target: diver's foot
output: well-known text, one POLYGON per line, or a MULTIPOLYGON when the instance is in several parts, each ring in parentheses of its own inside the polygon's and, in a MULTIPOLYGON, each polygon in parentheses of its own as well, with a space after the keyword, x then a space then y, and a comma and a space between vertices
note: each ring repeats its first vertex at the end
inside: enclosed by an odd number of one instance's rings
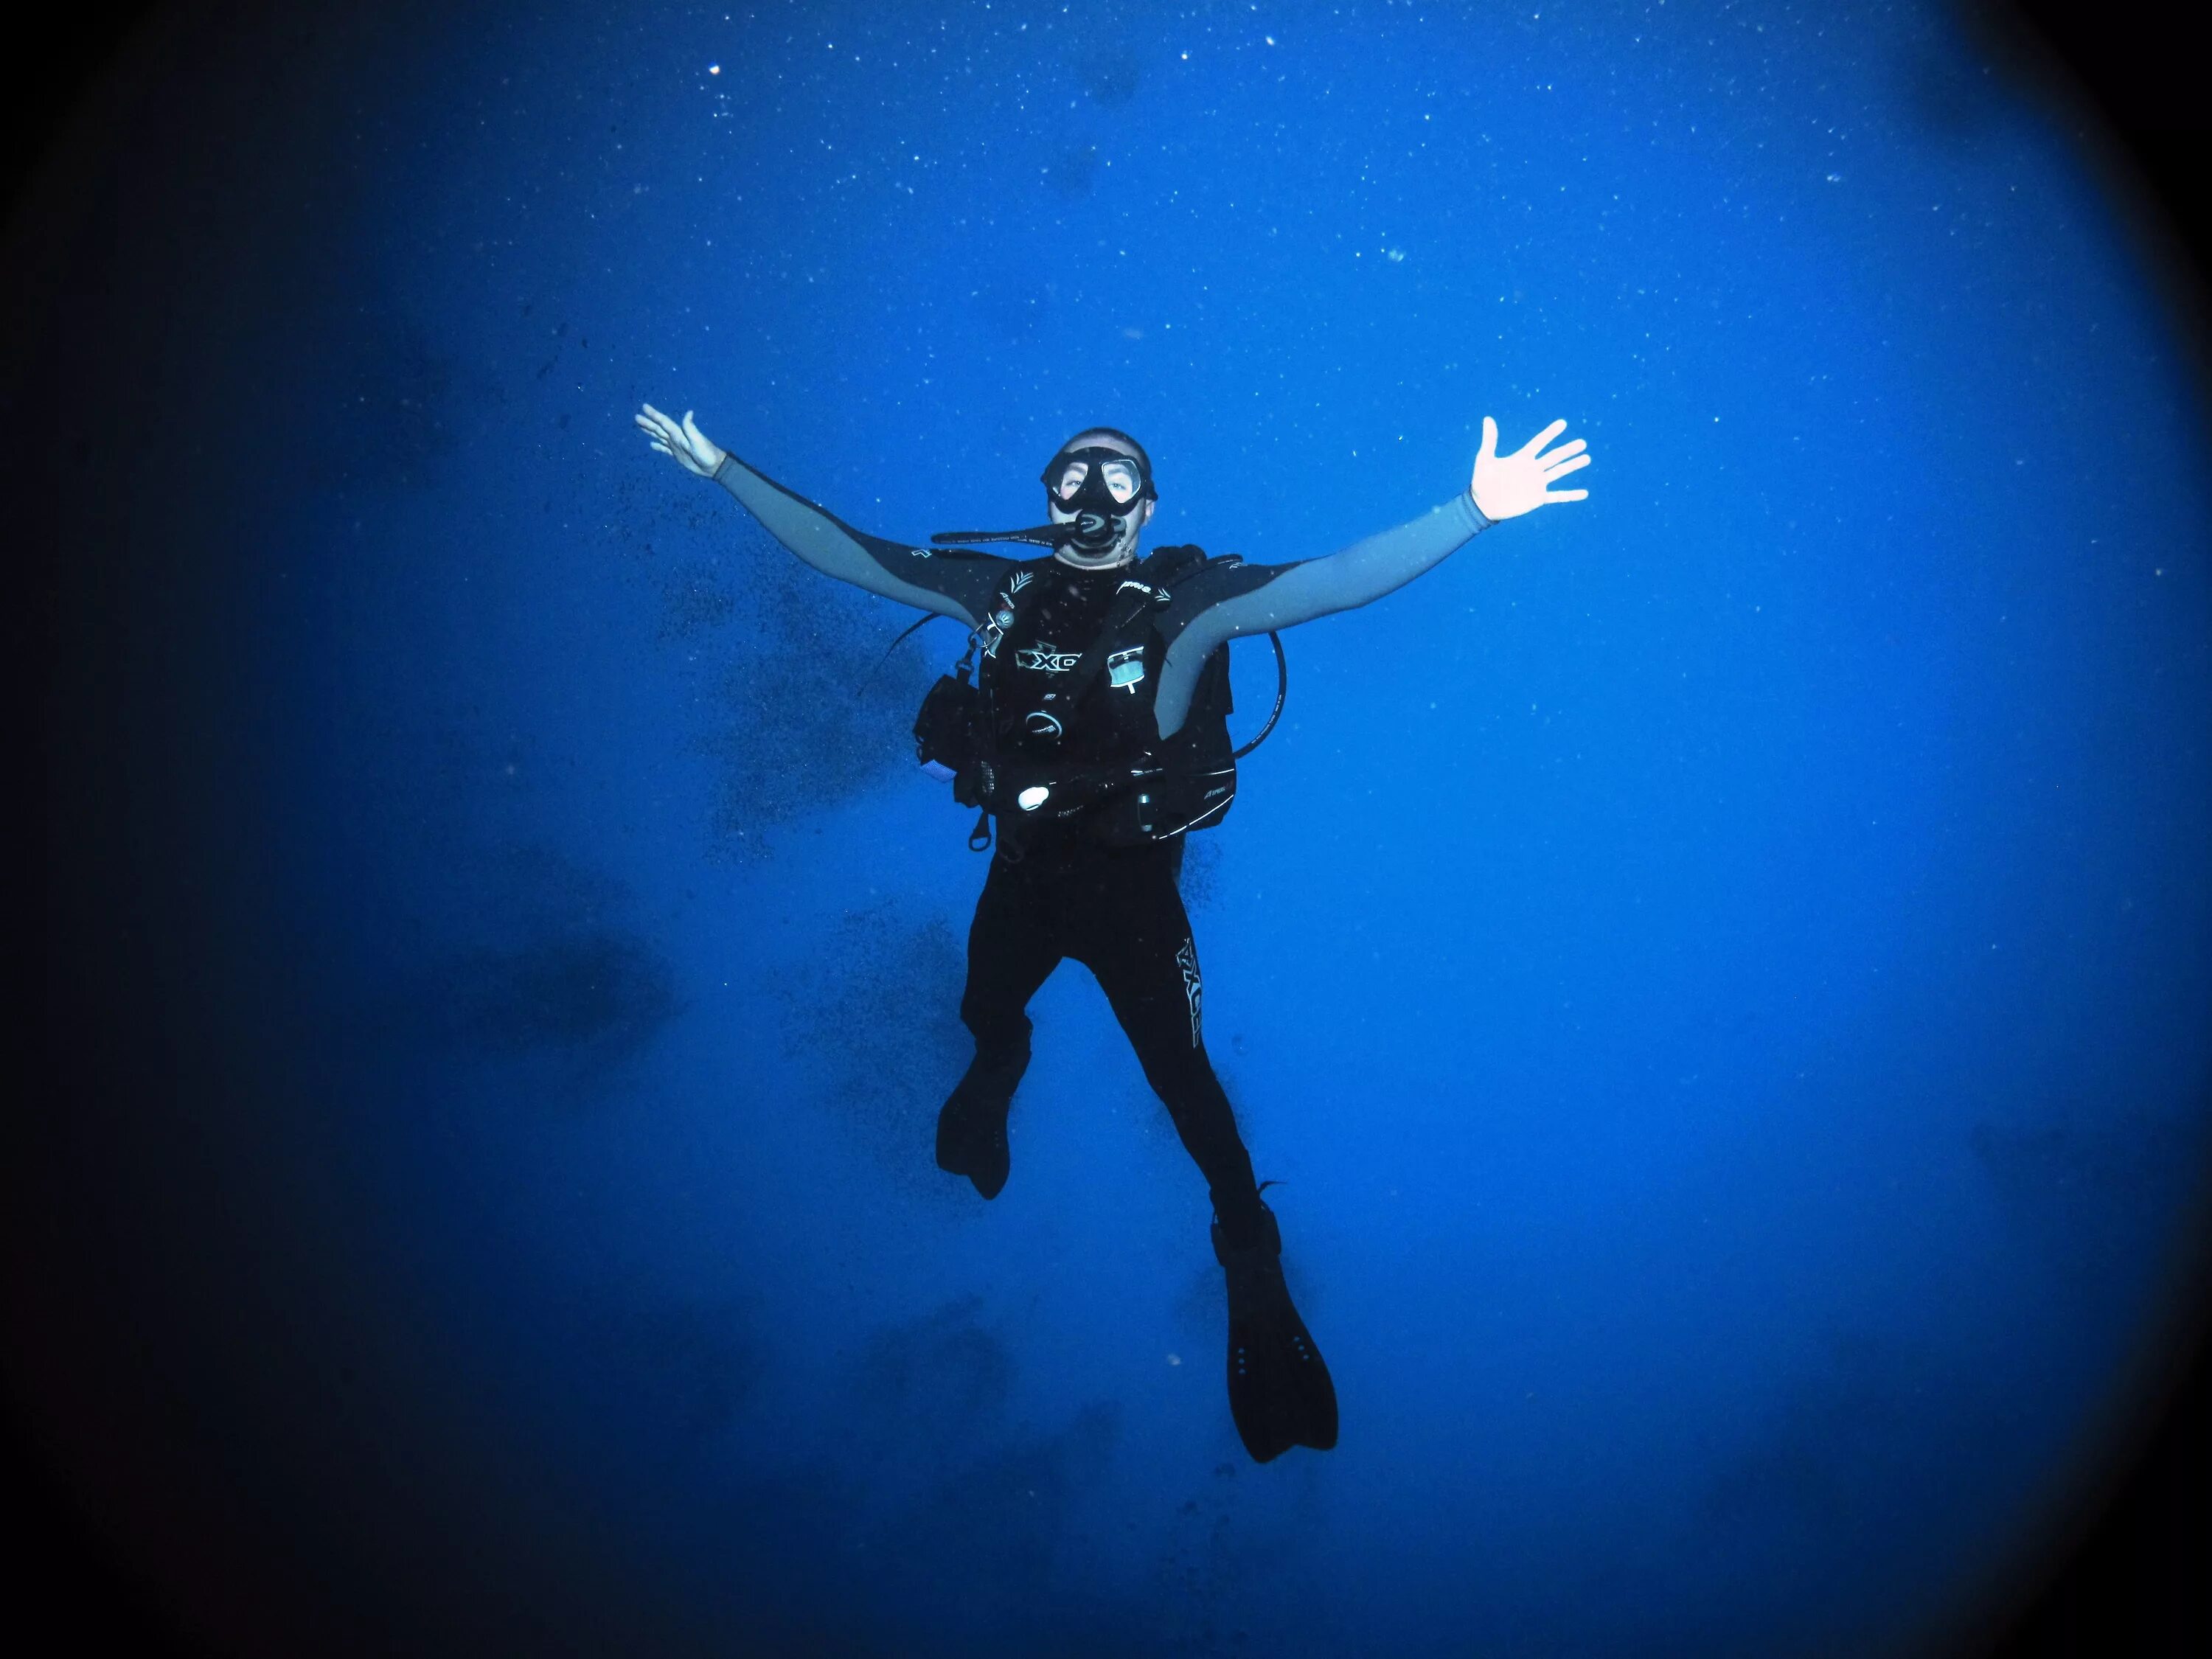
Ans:
POLYGON ((1026 1041, 1011 1046, 981 1048, 940 1111, 937 1129, 936 1162, 945 1171, 968 1176, 982 1199, 992 1200, 1003 1189, 1011 1170, 1007 1125, 1012 1098, 1030 1058, 1026 1041))
POLYGON ((982 1199, 992 1200, 1003 1189, 1010 1173, 1010 1150, 1007 1133, 1008 1103, 978 1099, 964 1089, 957 1090, 941 1110, 937 1127, 936 1163, 944 1171, 968 1176, 982 1199))
POLYGON ((1262 1205, 1256 1235, 1241 1247, 1231 1244, 1218 1220, 1212 1228, 1214 1250, 1225 1272, 1229 1307, 1228 1386, 1231 1412, 1243 1442, 1255 1462, 1267 1462, 1297 1444, 1327 1451, 1338 1439, 1338 1408, 1332 1381, 1321 1355, 1291 1299, 1279 1265, 1280 1236, 1273 1214, 1262 1205))

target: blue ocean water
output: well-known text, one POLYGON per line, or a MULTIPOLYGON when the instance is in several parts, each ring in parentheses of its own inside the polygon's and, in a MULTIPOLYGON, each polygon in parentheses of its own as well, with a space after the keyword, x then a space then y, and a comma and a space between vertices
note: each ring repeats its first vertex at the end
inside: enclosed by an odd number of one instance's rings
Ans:
MULTIPOLYGON (((90 555, 62 592, 58 699, 88 735, 59 798, 71 983, 111 985, 125 1011, 86 1073, 162 1087, 47 1136, 68 1336, 27 1365, 88 1499, 204 1627, 369 1651, 1300 1656, 1872 1654, 1939 1638, 2024 1568, 2124 1420, 2204 1202, 2211 929, 2206 437, 2166 276, 2079 136, 1939 5, 951 3, 390 8, 165 25, 59 207, 39 459, 90 555), (957 1015, 967 921, 983 874, 962 811, 911 765, 912 708, 959 642, 939 623, 870 672, 911 613, 819 578, 631 427, 648 399, 849 521, 890 537, 1036 520, 1036 470, 1070 432, 1108 422, 1145 441, 1162 494, 1151 537, 1272 562, 1322 556, 1464 489, 1486 414, 1514 447, 1556 416, 1590 444, 1589 498, 1503 523, 1401 593, 1291 633, 1288 709, 1187 868, 1211 1037, 1342 1404, 1341 1446, 1253 1466, 1230 1423, 1206 1194, 1089 976, 1066 963, 1042 992, 1006 1194, 988 1206, 931 1162, 934 1112, 968 1056, 957 1015)), ((1272 658, 1236 647, 1240 736, 1273 698, 1272 658)))

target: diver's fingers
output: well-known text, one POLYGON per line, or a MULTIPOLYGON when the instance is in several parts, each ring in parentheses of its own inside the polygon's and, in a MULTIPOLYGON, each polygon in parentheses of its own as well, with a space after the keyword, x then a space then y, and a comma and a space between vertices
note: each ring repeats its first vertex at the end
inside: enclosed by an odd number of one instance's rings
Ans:
POLYGON ((1588 447, 1584 441, 1577 439, 1536 458, 1540 465, 1549 466, 1583 453, 1588 447))
POLYGON ((1588 489, 1575 489, 1565 491, 1547 491, 1540 499, 1545 502, 1583 501, 1588 499, 1588 489))
POLYGON ((665 425, 673 425, 668 416, 647 402, 642 406, 640 420, 665 425))
POLYGON ((665 443, 655 439, 652 442, 650 447, 655 451, 665 455, 672 455, 673 453, 665 443))
POLYGON ((1542 473, 1543 479, 1547 483, 1587 465, 1590 463, 1591 457, 1583 454, 1555 465, 1546 465, 1542 473))
POLYGON ((1529 455, 1542 448, 1566 429, 1567 423, 1563 418, 1551 422, 1519 451, 1516 452, 1517 455, 1529 455))
POLYGON ((1498 429, 1494 419, 1486 415, 1482 423, 1482 436, 1479 451, 1478 460, 1495 459, 1498 429))

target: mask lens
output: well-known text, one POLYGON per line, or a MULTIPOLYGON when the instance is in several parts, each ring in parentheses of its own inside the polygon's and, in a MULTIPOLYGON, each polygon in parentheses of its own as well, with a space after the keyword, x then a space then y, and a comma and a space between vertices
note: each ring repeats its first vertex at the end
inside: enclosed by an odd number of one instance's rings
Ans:
POLYGON ((1101 463, 1101 473, 1109 492, 1117 504, 1126 504, 1134 499, 1142 486, 1137 467, 1133 462, 1109 460, 1101 463))
POLYGON ((1089 463, 1075 460, 1065 467, 1054 484, 1054 495, 1064 503, 1072 501, 1079 490, 1088 474, 1089 463))

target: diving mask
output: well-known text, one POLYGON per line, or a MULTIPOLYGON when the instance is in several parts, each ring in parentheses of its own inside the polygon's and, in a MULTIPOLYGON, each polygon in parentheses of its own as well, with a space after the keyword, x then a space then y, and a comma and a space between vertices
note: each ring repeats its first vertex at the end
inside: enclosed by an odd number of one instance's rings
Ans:
MULTIPOLYGON (((931 538, 937 544, 1018 541, 1055 548, 1083 565, 1110 563, 1118 548, 1124 557, 1133 545, 1143 503, 1158 500, 1147 460, 1133 439, 1124 447, 1075 443, 1056 453, 1039 477, 1046 487, 1053 523, 1013 532, 939 532, 931 538)), ((1083 435, 1108 435, 1103 428, 1083 435)))
POLYGON ((1142 460, 1117 447, 1086 446, 1060 452, 1042 474, 1056 520, 1062 515, 1076 530, 1071 544, 1079 550, 1097 554, 1123 540, 1131 517, 1145 501, 1158 499, 1148 470, 1142 460))

